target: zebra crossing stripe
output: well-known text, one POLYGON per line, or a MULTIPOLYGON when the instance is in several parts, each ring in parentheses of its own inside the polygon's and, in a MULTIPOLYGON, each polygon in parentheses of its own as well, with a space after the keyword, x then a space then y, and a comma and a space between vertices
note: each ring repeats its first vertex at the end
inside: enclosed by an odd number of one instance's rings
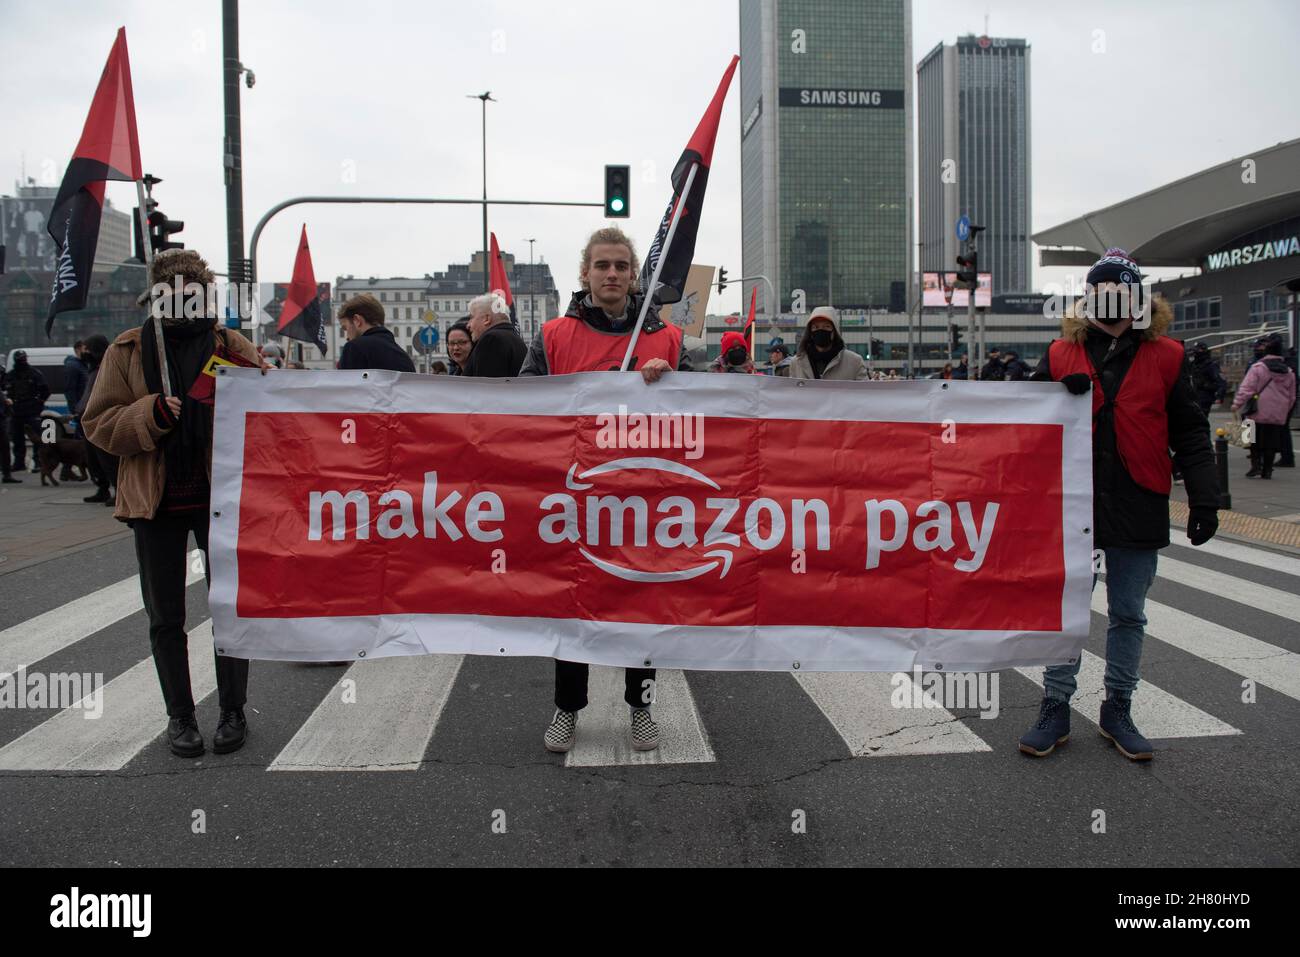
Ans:
POLYGON ((1177 545, 1198 550, 1212 555, 1295 576, 1300 577, 1300 559, 1264 549, 1256 548, 1216 538, 1210 540, 1199 546, 1193 546, 1183 530, 1171 528, 1171 541, 1177 545))
MULTIPOLYGON (((1132 697, 1132 717, 1139 730, 1147 737, 1156 739, 1201 737, 1240 734, 1239 730, 1156 686, 1142 679, 1132 697)), ((1099 724, 1101 702, 1104 698, 1104 659, 1084 650, 1078 678, 1078 689, 1071 702, 1072 709, 1095 725, 1099 724)), ((1041 687, 1044 668, 1017 668, 1019 673, 1029 678, 1041 687)))
POLYGON ((882 757, 991 751, 991 747, 930 695, 925 698, 932 707, 893 708, 894 675, 887 673, 826 673, 799 673, 794 677, 842 738, 854 757, 882 757))
POLYGON ((356 662, 347 670, 268 768, 274 771, 341 771, 418 770, 464 660, 463 655, 429 655, 414 657, 395 657, 356 662))
MULTIPOLYGON (((623 669, 592 665, 590 669, 588 688, 589 705, 579 715, 575 745, 566 755, 565 767, 658 764, 707 763, 716 761, 685 676, 681 670, 659 670, 656 675, 655 699, 651 711, 660 729, 660 746, 654 751, 634 751, 630 742, 630 708, 624 700, 623 669)), ((537 734, 539 749, 544 725, 539 723, 537 734)))
MULTIPOLYGON (((1145 602, 1145 613, 1148 619, 1146 630, 1150 636, 1294 699, 1300 700, 1300 655, 1149 599, 1145 602)), ((1092 596, 1092 611, 1106 614, 1105 593, 1099 589, 1092 596)))
MULTIPOLYGON (((0 632, 0 673, 15 673, 143 609, 140 579, 136 575, 88 594, 0 632)), ((186 587, 204 578, 202 571, 193 572, 192 554, 186 558, 189 565, 186 581, 186 587)))
POLYGON ((1300 595, 1246 580, 1224 573, 1160 555, 1157 566, 1157 576, 1209 594, 1250 606, 1300 623, 1300 595))
MULTIPOLYGON (((67 770, 118 771, 165 731, 167 716, 152 656, 145 659, 103 686, 102 716, 91 720, 81 708, 66 708, 0 749, 0 770, 67 770)), ((212 625, 210 618, 189 632, 188 653, 193 697, 197 703, 216 690, 212 625)))

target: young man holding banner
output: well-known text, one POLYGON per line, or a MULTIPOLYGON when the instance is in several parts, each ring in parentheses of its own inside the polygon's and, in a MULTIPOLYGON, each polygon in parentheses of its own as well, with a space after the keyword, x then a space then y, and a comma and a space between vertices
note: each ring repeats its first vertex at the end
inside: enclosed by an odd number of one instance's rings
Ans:
MULTIPOLYGON (((529 376, 620 370, 628 340, 643 304, 644 294, 637 288, 638 262, 631 240, 617 227, 605 227, 592 234, 582 254, 580 269, 581 291, 575 293, 565 315, 545 322, 534 338, 519 374, 529 376)), ((575 741, 577 713, 587 705, 588 664, 555 660, 555 712, 543 739, 546 749, 559 754, 569 751, 575 741)), ((678 368, 683 360, 682 330, 660 321, 656 306, 649 306, 630 368, 639 371, 647 384, 656 382, 664 372, 678 368)), ((631 710, 631 742, 635 750, 652 750, 659 745, 659 733, 648 706, 653 702, 654 669, 628 667, 625 671, 625 699, 631 710)))
MULTIPOLYGON (((1052 342, 1033 379, 1061 381, 1076 396, 1093 390, 1093 547, 1104 554, 1109 619, 1106 644, 1105 699, 1101 706, 1100 731, 1130 760, 1151 760, 1151 743, 1138 731, 1131 714, 1132 696, 1137 687, 1144 630, 1146 593, 1155 579, 1158 550, 1169 545, 1170 452, 1184 478, 1190 512, 1186 533, 1194 547, 1204 544, 1217 532, 1217 481, 1206 416, 1197 404, 1182 344, 1162 334, 1172 321, 1172 309, 1160 298, 1144 309, 1140 270, 1124 250, 1110 249, 1088 272, 1086 298, 1067 309, 1062 322, 1062 337, 1052 342)), ((1080 664, 1048 666, 1044 675, 1045 692, 1037 722, 1020 740, 1020 751, 1040 758, 1070 737, 1070 706, 1080 664)))

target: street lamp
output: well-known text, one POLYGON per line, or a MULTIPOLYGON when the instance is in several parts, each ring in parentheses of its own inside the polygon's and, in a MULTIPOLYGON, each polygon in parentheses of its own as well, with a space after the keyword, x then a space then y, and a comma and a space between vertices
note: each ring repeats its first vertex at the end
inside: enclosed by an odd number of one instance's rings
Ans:
POLYGON ((467 98, 479 99, 482 103, 482 166, 483 188, 483 252, 484 292, 490 292, 489 246, 488 229, 488 212, 486 182, 486 105, 487 101, 500 102, 491 97, 490 90, 480 94, 467 95, 467 98))

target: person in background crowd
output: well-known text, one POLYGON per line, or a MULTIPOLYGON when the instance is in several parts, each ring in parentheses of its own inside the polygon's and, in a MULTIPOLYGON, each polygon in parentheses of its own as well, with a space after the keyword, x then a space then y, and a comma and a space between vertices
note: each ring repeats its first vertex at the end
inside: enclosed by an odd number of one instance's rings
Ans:
POLYGON ((887 381, 900 381, 901 379, 897 369, 889 369, 886 378, 887 381))
MULTIPOLYGON (((580 259, 581 290, 574 294, 565 315, 545 322, 532 341, 520 375, 560 375, 583 372, 620 371, 629 339, 643 305, 645 293, 637 288, 639 266, 633 243, 618 227, 605 227, 591 234, 580 259)), ((555 754, 569 751, 575 742, 578 713, 588 704, 588 664, 555 659, 555 713, 544 735, 544 747, 555 754)), ((653 384, 666 372, 681 368, 685 357, 684 336, 680 328, 663 322, 652 302, 648 310, 636 345, 636 365, 646 385, 653 384)), ((625 701, 631 709, 630 733, 633 750, 653 750, 659 746, 659 729, 651 714, 655 673, 651 668, 626 668, 625 673, 625 701)))
MULTIPOLYGON (((38 428, 40 415, 51 392, 41 372, 30 364, 25 350, 16 350, 13 355, 13 368, 6 380, 7 394, 12 403, 10 428, 13 453, 13 470, 21 473, 26 467, 26 432, 29 427, 38 428)), ((33 467, 32 472, 38 472, 39 468, 33 467)))
POLYGON ((1006 377, 1006 369, 998 349, 993 348, 989 350, 987 362, 980 371, 979 376, 980 381, 1003 381, 1006 377))
POLYGON ((792 360, 789 354, 789 347, 782 343, 776 343, 769 348, 769 374, 782 377, 790 377, 792 360))
POLYGON ((1214 404, 1223 402, 1229 385, 1222 375, 1219 366, 1207 345, 1202 341, 1198 341, 1193 346, 1189 354, 1193 387, 1196 394, 1199 407, 1208 416, 1214 404))
POLYGON ((1272 478, 1275 457, 1283 448, 1283 434, 1287 428, 1287 419, 1296 396, 1296 377, 1282 357, 1282 343, 1279 336, 1265 343, 1264 357, 1249 368, 1235 396, 1232 406, 1233 411, 1241 411, 1252 398, 1257 396, 1254 411, 1245 414, 1255 422, 1255 438, 1252 444, 1253 459, 1252 468, 1246 477, 1272 478))
POLYGON ((9 397, 7 393, 7 376, 2 362, 0 364, 0 484, 19 484, 22 480, 13 476, 12 471, 10 433, 13 401, 9 397))
POLYGON ((64 362, 64 395, 70 415, 75 415, 75 411, 81 403, 82 396, 85 391, 89 368, 85 358, 85 342, 78 339, 74 345, 74 355, 65 357, 64 362))
MULTIPOLYGON (((1139 684, 1146 594, 1155 579, 1159 549, 1169 545, 1170 450, 1185 481, 1189 511, 1187 534, 1193 547, 1202 545, 1217 532, 1217 476, 1207 420, 1195 401, 1182 344, 1163 335, 1174 315, 1164 298, 1154 299, 1145 328, 1134 328, 1134 317, 1145 313, 1138 265, 1123 250, 1112 248, 1088 271, 1085 298, 1069 306, 1062 320, 1062 336, 1051 343, 1032 379, 1062 382, 1073 396, 1092 392, 1093 500, 1092 530, 1094 547, 1104 552, 1108 611, 1104 684, 1107 695, 1100 708, 1099 731, 1130 760, 1151 760, 1152 746, 1136 727, 1131 712, 1132 696, 1139 684)), ((1070 699, 1076 690, 1080 661, 1046 668, 1038 721, 1020 738, 1019 750, 1034 757, 1047 756, 1070 736, 1070 699)))
POLYGON ((462 369, 464 376, 508 378, 517 376, 527 354, 527 347, 511 322, 508 307, 502 295, 494 292, 478 296, 469 302, 470 320, 468 329, 475 345, 462 369))
POLYGON ((455 376, 462 375, 464 367, 471 353, 473 346, 469 328, 469 318, 467 315, 451 326, 447 333, 447 349, 450 362, 449 374, 455 376))
POLYGON ((713 373, 734 373, 755 374, 756 370, 749 353, 745 336, 739 332, 732 330, 723 333, 720 344, 720 353, 710 364, 707 371, 713 373))
POLYGON ((869 378, 865 360, 857 353, 847 348, 840 332, 836 310, 829 306, 821 306, 812 311, 798 344, 797 352, 791 365, 790 377, 797 379, 859 380, 869 378))
MULTIPOLYGON (((197 727, 190 676, 186 614, 187 543, 191 533, 204 558, 205 573, 211 580, 208 557, 213 407, 189 394, 212 356, 235 355, 260 366, 254 346, 237 331, 223 327, 206 309, 196 317, 170 289, 196 283, 206 289, 215 279, 205 260, 194 250, 170 250, 157 254, 150 269, 150 289, 159 290, 150 306, 162 316, 163 342, 159 344, 152 318, 118 336, 105 353, 84 413, 85 432, 95 446, 119 457, 115 517, 132 527, 153 655, 169 720, 165 735, 171 752, 188 759, 204 754, 204 740, 197 727), (171 395, 164 394, 158 349, 165 349, 171 395)), ((244 746, 248 731, 244 713, 249 667, 247 660, 217 654, 215 663, 220 715, 213 741, 214 753, 230 753, 244 746)))
POLYGON ((284 354, 280 346, 275 343, 267 343, 259 348, 260 354, 264 362, 278 369, 285 368, 284 354))
MULTIPOLYGON (((95 493, 82 499, 87 503, 100 503, 112 507, 116 504, 115 496, 111 490, 117 486, 117 458, 94 445, 83 433, 83 441, 86 453, 87 468, 98 489, 95 493)), ((98 378, 103 358, 109 346, 106 336, 95 334, 86 339, 83 356, 90 371, 78 406, 73 410, 79 419, 83 416, 88 401, 98 378)))
POLYGON ((385 312, 381 303, 372 294, 362 293, 348 299, 339 310, 339 321, 347 341, 342 350, 338 365, 341 370, 358 369, 383 369, 401 372, 415 372, 412 358, 396 343, 392 332, 385 327, 385 312))
POLYGON ((1030 375, 1030 371, 1026 364, 1022 362, 1015 351, 1008 351, 1005 355, 1004 372, 1007 381, 1022 381, 1028 379, 1030 375))
MULTIPOLYGON (((1295 456, 1292 432, 1289 422, 1283 432, 1283 444, 1279 459, 1276 465, 1281 468, 1295 468, 1295 456)), ((1285 360, 1293 374, 1297 376, 1297 398, 1300 399, 1300 371, 1297 367, 1297 347, 1293 345, 1286 353, 1285 360)), ((1291 410, 1288 416, 1288 420, 1295 415, 1297 405, 1293 402, 1291 410)))
POLYGON ((435 360, 430 367, 431 374, 436 375, 448 375, 448 366, 441 360, 435 360))
POLYGON ((951 363, 945 363, 940 372, 939 378, 946 380, 952 380, 954 377, 954 371, 951 363))
POLYGON ((967 355, 964 354, 960 356, 958 364, 952 371, 952 378, 955 380, 969 380, 969 368, 967 355))

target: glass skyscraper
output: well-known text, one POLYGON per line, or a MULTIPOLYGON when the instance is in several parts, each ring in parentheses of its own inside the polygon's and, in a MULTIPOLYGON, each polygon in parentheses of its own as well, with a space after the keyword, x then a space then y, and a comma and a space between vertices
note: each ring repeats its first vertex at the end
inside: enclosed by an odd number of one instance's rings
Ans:
POLYGON ((775 286, 778 303, 769 303, 766 285, 758 283, 761 312, 790 311, 802 289, 806 311, 827 303, 843 309, 904 310, 911 284, 912 158, 910 123, 912 92, 910 0, 740 0, 740 55, 743 271, 746 276, 765 274, 775 286))
POLYGON ((917 66, 917 80, 920 228, 923 270, 953 272, 960 245, 955 234, 955 222, 963 214, 988 230, 979 236, 979 271, 991 273, 993 295, 1031 291, 1030 48, 1023 39, 960 37, 955 45, 938 44, 917 66))

